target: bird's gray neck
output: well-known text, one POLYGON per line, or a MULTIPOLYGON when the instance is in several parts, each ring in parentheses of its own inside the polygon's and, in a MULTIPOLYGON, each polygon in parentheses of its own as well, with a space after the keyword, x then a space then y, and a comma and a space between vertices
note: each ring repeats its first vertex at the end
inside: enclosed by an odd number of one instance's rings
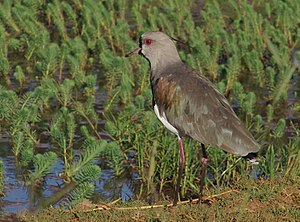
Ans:
POLYGON ((174 55, 170 55, 169 57, 165 55, 162 57, 156 57, 158 58, 162 58, 160 59, 153 60, 149 59, 151 70, 151 79, 154 80, 155 80, 161 77, 161 76, 166 75, 172 74, 177 67, 182 65, 183 63, 180 58, 178 54, 174 55))

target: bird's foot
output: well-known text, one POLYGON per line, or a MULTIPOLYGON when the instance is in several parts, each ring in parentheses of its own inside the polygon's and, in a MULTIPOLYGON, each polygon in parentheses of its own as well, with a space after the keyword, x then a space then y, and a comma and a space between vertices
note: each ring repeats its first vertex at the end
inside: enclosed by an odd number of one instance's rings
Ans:
POLYGON ((201 161, 202 163, 202 164, 206 165, 206 164, 208 160, 208 158, 202 157, 201 161))

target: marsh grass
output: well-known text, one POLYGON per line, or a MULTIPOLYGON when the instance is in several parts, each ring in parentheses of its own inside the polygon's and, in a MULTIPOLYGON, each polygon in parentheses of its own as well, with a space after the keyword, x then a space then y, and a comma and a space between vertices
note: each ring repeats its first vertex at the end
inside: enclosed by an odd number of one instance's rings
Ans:
MULTIPOLYGON (((41 220, 46 221, 62 221, 78 219, 81 221, 146 221, 235 221, 268 221, 272 220, 277 221, 297 221, 300 215, 299 206, 299 184, 293 178, 286 178, 277 180, 241 181, 238 185, 234 185, 232 188, 239 191, 216 197, 211 200, 209 204, 203 204, 200 206, 196 204, 190 204, 180 205, 175 208, 141 208, 149 205, 143 201, 120 202, 109 204, 110 209, 103 211, 97 209, 95 205, 86 202, 78 205, 71 211, 64 211, 60 209, 56 209, 50 208, 38 214, 32 215, 25 213, 18 218, 27 221, 37 221, 41 220)), ((166 205, 169 202, 159 202, 166 205)))
POLYGON ((2 160, 0 162, 0 195, 1 197, 4 196, 3 189, 4 191, 4 164, 2 160))
MULTIPOLYGON (((137 37, 145 31, 160 30, 187 43, 187 45, 178 45, 180 55, 186 63, 213 81, 233 105, 239 116, 261 145, 259 166, 251 166, 238 157, 227 154, 213 147, 208 147, 209 158, 205 192, 217 190, 250 180, 260 178, 274 180, 283 176, 299 176, 300 165, 299 142, 299 123, 294 119, 287 119, 287 111, 299 117, 297 90, 293 92, 294 109, 287 105, 288 97, 293 74, 300 70, 292 60, 292 54, 300 45, 299 22, 300 6, 298 0, 265 2, 259 1, 230 1, 226 4, 221 1, 207 1, 202 7, 193 1, 98 1, 94 0, 78 1, 19 1, 5 0, 0 5, 0 82, 0 130, 9 134, 12 140, 12 151, 25 177, 30 179, 27 183, 37 187, 43 184, 58 158, 64 163, 64 170, 58 175, 63 181, 63 189, 57 192, 51 200, 42 202, 42 207, 59 202, 64 206, 73 206, 92 195, 94 184, 101 172, 98 161, 100 156, 104 156, 118 177, 130 166, 131 172, 138 172, 140 185, 137 189, 137 199, 142 199, 156 192, 162 197, 167 197, 175 184, 179 159, 176 138, 164 129, 151 109, 152 98, 149 83, 149 64, 141 57, 124 58, 124 53, 138 44, 137 37), (106 101, 100 118, 95 109, 97 86, 106 91, 106 101), (41 135, 45 131, 49 135, 52 147, 43 154, 36 154, 41 135), (98 127, 102 116, 105 120, 104 130, 98 127), (109 139, 106 143, 100 135, 104 131, 109 139), (292 125, 292 136, 286 132, 288 125, 292 125), (133 154, 134 161, 130 160, 129 154, 133 154)), ((199 144, 187 138, 185 144, 187 162, 181 186, 181 197, 197 196, 198 191, 200 160, 199 144)), ((217 207, 217 217, 224 214, 217 207)), ((240 212, 238 219, 242 220, 244 213, 240 212)))

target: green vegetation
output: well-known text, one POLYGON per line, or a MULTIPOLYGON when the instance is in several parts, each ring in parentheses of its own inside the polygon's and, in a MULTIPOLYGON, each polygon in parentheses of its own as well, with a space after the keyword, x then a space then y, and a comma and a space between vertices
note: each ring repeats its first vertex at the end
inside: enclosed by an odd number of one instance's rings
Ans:
POLYGON ((1 198, 4 194, 3 192, 4 186, 4 164, 2 160, 0 162, 0 196, 1 198))
MULTIPOLYGON (((141 208, 146 206, 148 207, 147 203, 141 201, 137 201, 124 203, 117 203, 107 206, 108 210, 103 211, 99 210, 99 204, 95 205, 85 203, 77 205, 72 211, 66 211, 59 209, 48 209, 43 212, 34 215, 26 214, 20 215, 19 219, 25 221, 58 221, 56 222, 77 220, 82 221, 114 221, 118 222, 129 221, 224 221, 247 221, 251 222, 258 221, 297 221, 300 215, 300 211, 299 207, 300 201, 300 187, 298 182, 287 178, 278 180, 250 182, 248 181, 240 181, 240 185, 231 187, 236 191, 212 198, 208 204, 196 205, 198 204, 191 204, 180 205, 175 208, 160 207, 152 209, 150 208, 141 208)), ((165 201, 160 203, 165 205, 170 202, 165 201)))
MULTIPOLYGON (((0 5, 0 102, 0 132, 8 134, 12 138, 11 151, 16 159, 16 166, 24 177, 27 186, 41 187, 58 160, 63 163, 64 169, 57 176, 63 180, 62 190, 55 193, 53 197, 38 203, 37 209, 58 203, 62 206, 72 207, 93 195, 95 181, 100 177, 99 156, 105 157, 117 177, 130 167, 133 172, 138 172, 141 183, 136 194, 137 199, 142 199, 154 192, 167 195, 166 190, 174 187, 179 160, 179 155, 176 138, 160 124, 151 108, 152 98, 149 82, 149 64, 141 57, 124 58, 125 53, 138 45, 137 37, 145 31, 160 30, 188 44, 177 43, 181 57, 185 62, 213 81, 235 106, 239 116, 262 146, 260 164, 256 166, 250 165, 240 158, 211 147, 207 149, 209 157, 208 167, 209 175, 206 181, 206 192, 217 193, 227 187, 250 181, 254 188, 248 187, 245 195, 252 195, 260 187, 253 182, 253 178, 264 178, 272 181, 284 176, 299 182, 300 162, 300 140, 299 119, 300 108, 299 93, 290 85, 299 84, 299 74, 300 22, 300 4, 299 0, 250 1, 208 1, 202 6, 191 0, 179 1, 146 1, 50 0, 4 0, 0 5), (39 155, 38 147, 43 135, 47 135, 51 148, 39 155), (105 95, 103 115, 96 113, 100 89, 105 95), (104 129, 99 125, 104 118, 105 122, 104 129), (103 132, 110 138, 104 142, 103 132), (293 104, 287 104, 290 98, 293 104), (134 154, 133 158, 129 158, 129 154, 134 154)), ((191 197, 198 193, 200 163, 200 146, 186 137, 184 142, 187 162, 182 183, 181 196, 191 197)), ((294 208, 289 214, 299 215, 299 208, 294 208)), ((2 177, 3 168, 0 167, 0 194, 2 177)), ((222 214, 219 208, 223 203, 217 204, 216 212, 222 214)), ((239 196, 242 205, 248 204, 239 196)), ((242 221, 243 215, 235 218, 242 221)), ((268 194, 259 192, 263 196, 268 194)))

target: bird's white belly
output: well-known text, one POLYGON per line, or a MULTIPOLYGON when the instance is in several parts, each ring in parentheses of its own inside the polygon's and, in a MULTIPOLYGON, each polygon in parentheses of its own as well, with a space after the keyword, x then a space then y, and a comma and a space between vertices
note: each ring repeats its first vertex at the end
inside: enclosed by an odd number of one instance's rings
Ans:
POLYGON ((154 111, 156 115, 158 118, 168 130, 175 134, 179 137, 179 134, 177 129, 169 123, 164 112, 163 112, 161 116, 158 109, 158 107, 155 103, 154 107, 154 111))

